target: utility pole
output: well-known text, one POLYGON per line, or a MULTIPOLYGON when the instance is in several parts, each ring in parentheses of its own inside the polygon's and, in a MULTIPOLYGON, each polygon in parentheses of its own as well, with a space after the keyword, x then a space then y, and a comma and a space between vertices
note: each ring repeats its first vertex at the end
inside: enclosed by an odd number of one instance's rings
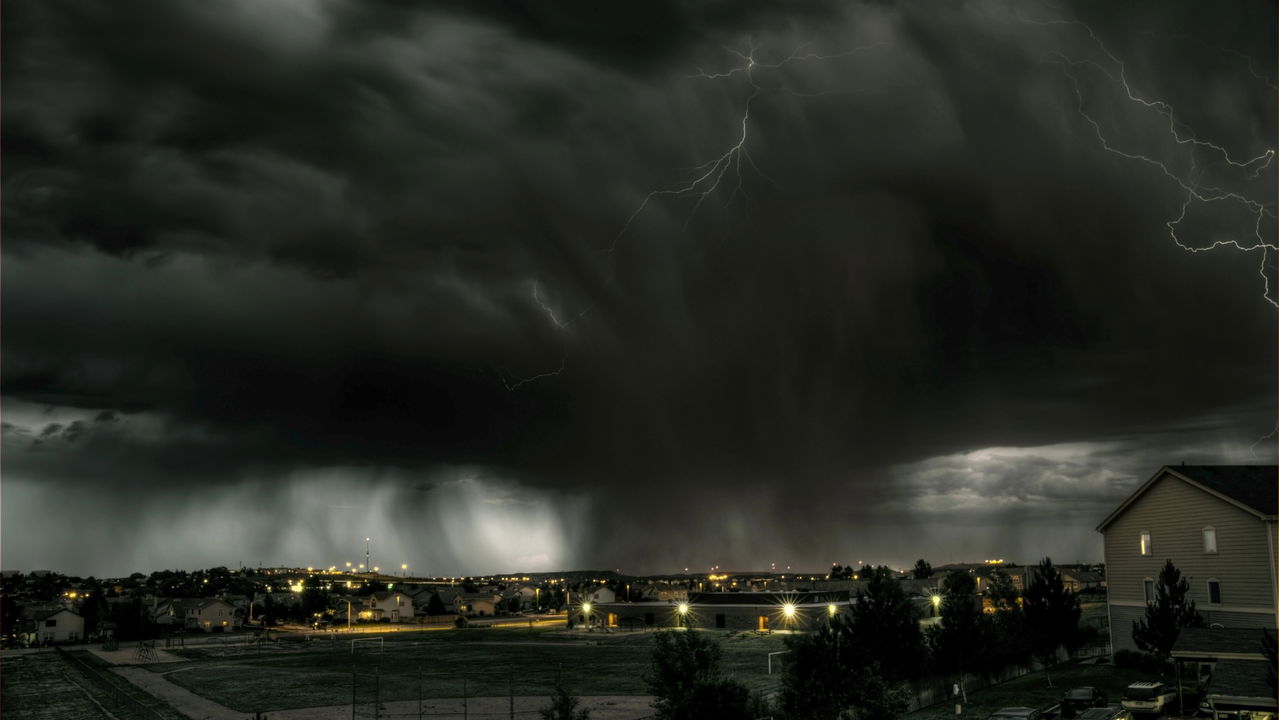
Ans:
POLYGON ((366 571, 371 571, 372 568, 370 556, 370 538, 366 536, 366 560, 365 567, 366 571))

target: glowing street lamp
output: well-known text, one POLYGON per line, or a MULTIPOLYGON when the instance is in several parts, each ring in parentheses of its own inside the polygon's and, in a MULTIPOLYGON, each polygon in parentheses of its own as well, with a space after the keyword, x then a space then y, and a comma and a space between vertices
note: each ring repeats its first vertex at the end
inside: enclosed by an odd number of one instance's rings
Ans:
POLYGON ((796 613, 796 606, 792 602, 783 603, 782 610, 783 614, 787 620, 793 619, 796 613))
POLYGON ((931 600, 933 607, 935 615, 939 614, 939 610, 942 600, 940 595, 935 594, 931 596, 931 600))

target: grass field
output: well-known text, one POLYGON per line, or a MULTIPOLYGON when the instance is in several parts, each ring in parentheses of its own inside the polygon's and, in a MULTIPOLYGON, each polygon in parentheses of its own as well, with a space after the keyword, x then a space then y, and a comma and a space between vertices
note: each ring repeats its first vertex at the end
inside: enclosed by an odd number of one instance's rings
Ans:
MULTIPOLYGON (((1054 687, 1048 687, 1045 672, 1036 672, 999 685, 969 693, 969 704, 964 706, 964 717, 986 718, 993 711, 1003 707, 1026 706, 1043 710, 1059 702, 1062 694, 1071 687, 1092 686, 1101 689, 1114 704, 1118 704, 1124 689, 1132 681, 1157 679, 1140 670, 1117 668, 1110 665, 1068 665, 1053 669, 1051 675, 1054 687)), ((954 702, 947 702, 922 709, 907 716, 913 720, 949 720, 955 718, 954 702)))
POLYGON ((23 654, 4 658, 0 666, 0 705, 4 718, 28 720, 91 720, 108 718, 72 680, 71 671, 63 660, 52 652, 23 654))
MULTIPOLYGON (((309 642, 278 643, 269 649, 230 646, 185 649, 178 652, 191 662, 149 666, 174 683, 243 713, 352 703, 354 692, 356 702, 407 700, 430 698, 549 694, 558 678, 575 695, 648 695, 644 679, 650 660, 653 633, 586 634, 555 629, 508 628, 386 634, 383 653, 364 644, 352 656, 349 635, 318 636, 309 642)), ((750 633, 715 634, 722 648, 722 669, 755 691, 775 688, 778 676, 767 675, 767 653, 785 649, 783 636, 750 633)))

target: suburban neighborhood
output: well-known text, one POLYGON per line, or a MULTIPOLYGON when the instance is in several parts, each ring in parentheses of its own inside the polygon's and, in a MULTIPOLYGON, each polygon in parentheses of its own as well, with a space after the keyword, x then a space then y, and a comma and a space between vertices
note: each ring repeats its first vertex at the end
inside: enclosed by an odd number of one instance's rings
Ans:
MULTIPOLYGON (((332 568, 255 568, 164 571, 107 579, 66 577, 50 571, 3 571, 3 620, 6 663, 38 648, 78 653, 106 667, 150 660, 163 651, 171 661, 198 660, 215 647, 293 647, 357 654, 361 636, 377 639, 381 648, 432 630, 460 633, 522 628, 537 643, 556 635, 607 644, 676 630, 710 638, 755 638, 784 645, 768 653, 765 678, 800 661, 795 653, 817 653, 823 641, 851 631, 850 642, 866 642, 883 678, 903 689, 900 708, 922 713, 940 707, 971 717, 965 701, 1041 674, 1110 673, 1150 678, 1110 690, 1115 713, 1153 709, 1170 717, 1206 716, 1219 720, 1273 720, 1276 711, 1274 682, 1276 467, 1266 466, 1176 466, 1163 466, 1095 526, 1103 538, 1105 562, 1092 565, 1017 564, 1000 559, 933 566, 924 559, 901 571, 869 565, 835 566, 823 574, 726 571, 641 577, 594 571, 454 578, 410 577, 332 568), (1041 637, 1036 611, 1055 604, 1066 610, 1070 627, 1044 645, 1025 639, 1041 637), (952 655, 957 647, 982 647, 980 655, 952 655), (890 637, 874 634, 903 621, 890 637)), ((810 708, 789 689, 803 678, 763 684, 760 702, 810 708)), ((1037 717, 1070 716, 1067 699, 1035 710, 1037 717)))

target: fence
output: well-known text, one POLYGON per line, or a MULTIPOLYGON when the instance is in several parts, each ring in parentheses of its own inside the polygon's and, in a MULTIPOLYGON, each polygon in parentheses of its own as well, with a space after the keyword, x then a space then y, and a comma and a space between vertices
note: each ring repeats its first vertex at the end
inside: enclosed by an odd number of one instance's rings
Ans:
POLYGON ((57 647, 54 652, 67 664, 68 680, 85 692, 107 715, 122 720, 182 720, 184 716, 150 696, 137 690, 126 680, 96 667, 80 653, 73 653, 57 647))

